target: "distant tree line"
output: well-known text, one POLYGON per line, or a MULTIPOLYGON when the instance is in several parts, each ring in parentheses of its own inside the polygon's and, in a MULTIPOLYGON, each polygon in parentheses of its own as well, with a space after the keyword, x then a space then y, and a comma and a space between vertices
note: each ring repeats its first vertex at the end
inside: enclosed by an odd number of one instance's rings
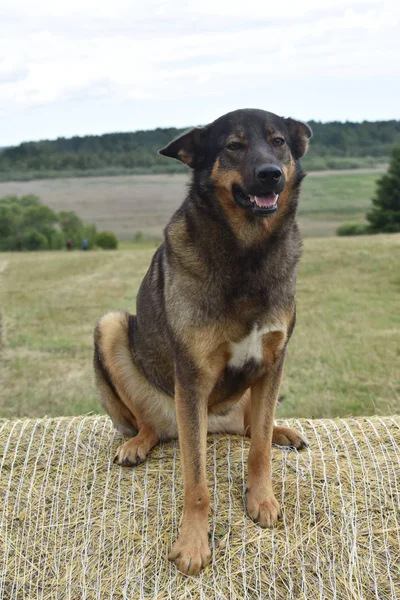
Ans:
POLYGON ((388 157, 394 145, 400 144, 400 121, 393 120, 372 122, 366 121, 359 123, 347 122, 343 123, 339 122, 322 123, 312 121, 308 122, 313 130, 313 138, 310 147, 310 156, 362 157, 388 157))
POLYGON ((168 160, 158 155, 157 150, 166 144, 182 130, 172 128, 168 129, 158 129, 151 131, 140 131, 132 133, 117 133, 98 136, 88 136, 68 138, 59 138, 53 141, 27 142, 14 147, 10 147, 0 152, 0 172, 49 171, 61 172, 70 170, 85 171, 100 169, 108 169, 114 167, 129 169, 141 169, 182 170, 179 164, 168 160))
POLYGON ((20 197, 10 195, 0 198, 0 251, 47 250, 57 250, 65 248, 68 240, 72 248, 78 249, 82 247, 83 240, 87 240, 87 248, 90 249, 96 246, 107 249, 116 248, 118 244, 116 236, 111 232, 98 232, 95 225, 86 224, 72 211, 56 213, 49 207, 41 203, 39 197, 32 195, 28 195, 20 197))
MULTIPOLYGON (((158 155, 157 150, 165 145, 184 130, 173 128, 159 128, 149 131, 138 131, 130 133, 116 133, 94 136, 62 138, 52 141, 27 142, 0 150, 0 177, 4 178, 11 173, 35 173, 39 175, 49 173, 55 176, 62 174, 96 173, 101 171, 116 172, 182 172, 184 167, 177 162, 158 155)), ((304 160, 306 168, 360 167, 368 157, 371 164, 387 159, 393 146, 400 143, 400 121, 387 121, 352 123, 331 122, 331 123, 310 122, 314 135, 309 153, 304 160)))

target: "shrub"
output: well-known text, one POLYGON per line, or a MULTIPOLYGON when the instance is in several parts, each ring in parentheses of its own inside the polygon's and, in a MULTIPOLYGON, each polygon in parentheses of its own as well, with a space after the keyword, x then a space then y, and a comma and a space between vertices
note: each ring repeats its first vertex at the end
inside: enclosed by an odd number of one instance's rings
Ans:
POLYGON ((138 243, 143 242, 144 238, 143 232, 141 231, 136 231, 133 237, 133 242, 138 243))
POLYGON ((365 224, 355 224, 347 223, 342 225, 337 228, 336 232, 338 236, 347 236, 366 235, 371 233, 369 226, 365 224))
POLYGON ((59 213, 59 224, 65 240, 71 240, 72 244, 75 249, 80 248, 82 240, 85 236, 84 231, 85 227, 83 222, 74 211, 63 211, 59 213))
POLYGON ((85 225, 84 227, 83 234, 83 238, 87 239, 88 245, 88 249, 90 250, 96 245, 97 241, 98 234, 97 229, 95 225, 85 225))
POLYGON ((13 196, 7 196, 0 198, 0 251, 15 251, 53 249, 58 250, 64 248, 66 241, 70 239, 74 248, 80 248, 83 238, 87 239, 89 249, 94 246, 97 240, 97 231, 95 225, 85 224, 73 211, 57 213, 42 203, 38 197, 31 195, 21 197, 13 196))
POLYGON ((104 249, 117 249, 118 245, 118 240, 114 233, 109 231, 103 231, 98 234, 96 240, 96 245, 104 249))
POLYGON ((61 231, 54 229, 51 233, 49 239, 49 248, 53 250, 60 250, 65 248, 65 241, 64 236, 61 231))
POLYGON ((48 240, 44 234, 37 231, 31 230, 33 231, 28 232, 22 237, 21 242, 21 249, 24 250, 34 251, 41 250, 45 250, 49 248, 48 240))

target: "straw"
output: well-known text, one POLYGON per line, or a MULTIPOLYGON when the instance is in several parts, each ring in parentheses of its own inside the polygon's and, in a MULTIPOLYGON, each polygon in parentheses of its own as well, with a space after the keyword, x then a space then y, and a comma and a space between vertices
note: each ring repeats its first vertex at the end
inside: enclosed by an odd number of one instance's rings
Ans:
POLYGON ((134 470, 113 465, 112 458, 122 439, 106 416, 90 416, 56 419, 27 419, 0 422, 0 598, 21 600, 186 599, 254 599, 383 600, 400 598, 400 417, 378 417, 326 420, 292 420, 281 423, 301 429, 310 441, 310 449, 297 453, 274 448, 272 461, 275 492, 282 504, 283 519, 275 530, 261 530, 244 513, 244 478, 250 441, 237 436, 208 436, 207 473, 211 496, 210 543, 213 553, 212 564, 198 577, 183 577, 165 557, 177 536, 182 509, 182 477, 177 442, 164 443, 153 450, 148 461, 134 470))

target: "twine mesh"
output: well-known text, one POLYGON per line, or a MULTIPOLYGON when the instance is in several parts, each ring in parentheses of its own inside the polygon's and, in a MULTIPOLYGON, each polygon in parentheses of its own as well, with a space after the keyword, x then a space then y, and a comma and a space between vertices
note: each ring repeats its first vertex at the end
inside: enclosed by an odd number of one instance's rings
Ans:
POLYGON ((272 461, 275 492, 283 507, 283 519, 275 530, 262 530, 245 516, 244 490, 249 440, 234 436, 208 436, 207 471, 211 494, 210 541, 213 553, 213 563, 198 577, 183 577, 165 557, 178 532, 183 498, 178 443, 163 443, 152 451, 149 461, 133 470, 112 465, 115 448, 123 441, 106 416, 87 417, 8 421, 0 422, 0 599, 91 599, 258 599, 383 600, 400 598, 400 417, 322 420, 292 420, 283 424, 296 427, 308 437, 311 448, 301 453, 274 448, 272 461))

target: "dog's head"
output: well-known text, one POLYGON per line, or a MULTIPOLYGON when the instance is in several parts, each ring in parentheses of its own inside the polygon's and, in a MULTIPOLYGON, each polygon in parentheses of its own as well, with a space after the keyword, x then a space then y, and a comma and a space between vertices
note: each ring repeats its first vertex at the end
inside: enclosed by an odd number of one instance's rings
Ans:
POLYGON ((298 159, 305 154, 312 133, 308 125, 290 118, 283 118, 265 111, 253 109, 242 109, 226 114, 207 126, 193 129, 183 134, 169 143, 166 147, 160 150, 160 154, 177 159, 186 164, 198 174, 202 182, 211 181, 217 190, 228 194, 231 201, 254 216, 261 217, 268 217, 277 213, 279 206, 279 199, 298 171, 298 159))

